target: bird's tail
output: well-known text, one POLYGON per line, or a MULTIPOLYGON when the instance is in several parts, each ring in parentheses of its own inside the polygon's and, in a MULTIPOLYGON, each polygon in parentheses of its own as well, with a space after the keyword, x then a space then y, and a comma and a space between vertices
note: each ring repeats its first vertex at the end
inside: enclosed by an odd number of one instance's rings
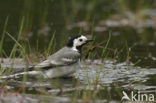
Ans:
POLYGON ((22 69, 17 69, 14 71, 13 72, 11 75, 8 75, 0 76, 0 79, 5 79, 18 78, 24 75, 35 75, 41 73, 40 71, 36 70, 35 69, 33 66, 28 68, 22 69))

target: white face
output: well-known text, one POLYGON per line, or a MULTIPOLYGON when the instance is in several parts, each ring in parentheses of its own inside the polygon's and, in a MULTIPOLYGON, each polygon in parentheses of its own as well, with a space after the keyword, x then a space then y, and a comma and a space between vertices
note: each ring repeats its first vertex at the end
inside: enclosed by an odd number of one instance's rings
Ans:
POLYGON ((83 36, 81 36, 78 38, 74 40, 73 45, 74 47, 83 45, 84 44, 87 42, 87 38, 86 37, 82 35, 83 36))

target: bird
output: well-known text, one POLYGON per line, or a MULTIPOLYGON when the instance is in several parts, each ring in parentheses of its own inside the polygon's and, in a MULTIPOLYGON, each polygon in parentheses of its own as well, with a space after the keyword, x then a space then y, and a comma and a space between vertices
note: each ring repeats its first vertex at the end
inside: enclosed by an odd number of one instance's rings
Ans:
POLYGON ((3 78, 10 78, 15 77, 13 78, 18 78, 18 76, 26 74, 31 75, 37 75, 39 74, 46 78, 52 78, 63 77, 67 76, 76 72, 76 70, 80 69, 82 65, 81 64, 81 57, 82 53, 81 50, 84 45, 92 41, 94 41, 92 40, 90 35, 85 36, 83 35, 75 35, 77 36, 70 37, 67 44, 62 48, 53 54, 51 55, 45 60, 32 67, 25 70, 19 71, 14 74, 6 76, 3 76, 3 78))

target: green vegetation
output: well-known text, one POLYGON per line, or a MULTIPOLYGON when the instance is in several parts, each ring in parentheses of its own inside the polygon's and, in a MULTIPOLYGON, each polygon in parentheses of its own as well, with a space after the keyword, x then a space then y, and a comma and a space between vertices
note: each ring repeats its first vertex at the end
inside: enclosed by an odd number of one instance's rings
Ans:
MULTIPOLYGON (((82 70, 85 75, 81 75, 84 81, 79 78, 68 78, 46 79, 46 80, 39 76, 34 80, 26 75, 20 80, 13 82, 15 81, 6 80, 5 82, 0 80, 0 88, 7 96, 9 93, 24 94, 31 94, 31 97, 40 97, 45 99, 44 103, 49 102, 48 100, 52 97, 68 97, 72 103, 77 103, 77 101, 81 99, 81 103, 88 103, 91 101, 95 102, 98 100, 103 100, 107 102, 114 101, 120 102, 122 95, 122 91, 125 90, 129 91, 129 88, 136 91, 132 86, 132 84, 151 86, 155 86, 155 73, 150 77, 149 81, 142 83, 142 78, 146 80, 143 73, 150 68, 155 68, 156 64, 155 60, 156 42, 156 31, 155 27, 156 22, 154 13, 156 1, 152 0, 96 0, 45 0, 40 0, 36 1, 30 0, 19 1, 15 0, 14 2, 0 0, 0 58, 11 58, 14 60, 18 58, 24 59, 28 65, 24 70, 26 71, 29 65, 31 65, 44 59, 56 51, 63 46, 64 46, 70 36, 79 34, 90 35, 95 39, 95 41, 84 47, 82 61, 86 66, 82 70), (127 77, 118 77, 119 72, 125 73, 129 72, 127 77), (129 80, 128 76, 137 77, 133 80, 129 80), (30 86, 27 87, 27 80, 31 82, 30 86), (93 74, 91 75, 92 72, 89 66, 93 66, 93 74), (111 67, 111 74, 109 71, 107 65, 111 67), (8 89, 7 86, 10 86, 14 89, 8 89), (121 71, 118 66, 119 64, 121 65, 121 71), (136 74, 132 73, 134 68, 136 74), (86 59, 92 61, 88 63, 86 59), (107 63, 108 60, 113 63, 107 63), (144 70, 137 68, 139 66, 144 70), (133 66, 129 64, 133 62, 133 66), (90 78, 94 76, 94 80, 90 78), (139 73, 136 71, 139 69, 139 73), (123 64, 126 63, 126 66, 123 64), (107 81, 110 79, 110 82, 107 81), (126 83, 126 87, 124 87, 126 83)), ((0 67, 0 76, 13 73, 14 69, 10 68, 6 69, 0 67)), ((0 95, 2 93, 0 89, 0 95)))

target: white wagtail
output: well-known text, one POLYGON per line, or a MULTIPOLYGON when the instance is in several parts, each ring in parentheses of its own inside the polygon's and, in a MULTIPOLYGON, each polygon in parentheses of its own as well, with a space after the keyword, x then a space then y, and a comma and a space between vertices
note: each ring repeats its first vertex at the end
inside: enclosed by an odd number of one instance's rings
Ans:
POLYGON ((44 61, 36 65, 32 68, 28 68, 28 70, 24 72, 23 70, 21 73, 21 71, 12 75, 6 76, 4 77, 3 75, 3 78, 17 77, 21 75, 28 74, 33 75, 40 74, 44 76, 45 77, 49 78, 53 78, 65 76, 69 75, 73 73, 80 68, 81 68, 80 57, 81 59, 81 50, 82 46, 86 44, 91 41, 94 41, 91 38, 91 36, 87 36, 80 35, 72 37, 71 37, 66 46, 61 49, 52 55, 50 56, 44 61))

